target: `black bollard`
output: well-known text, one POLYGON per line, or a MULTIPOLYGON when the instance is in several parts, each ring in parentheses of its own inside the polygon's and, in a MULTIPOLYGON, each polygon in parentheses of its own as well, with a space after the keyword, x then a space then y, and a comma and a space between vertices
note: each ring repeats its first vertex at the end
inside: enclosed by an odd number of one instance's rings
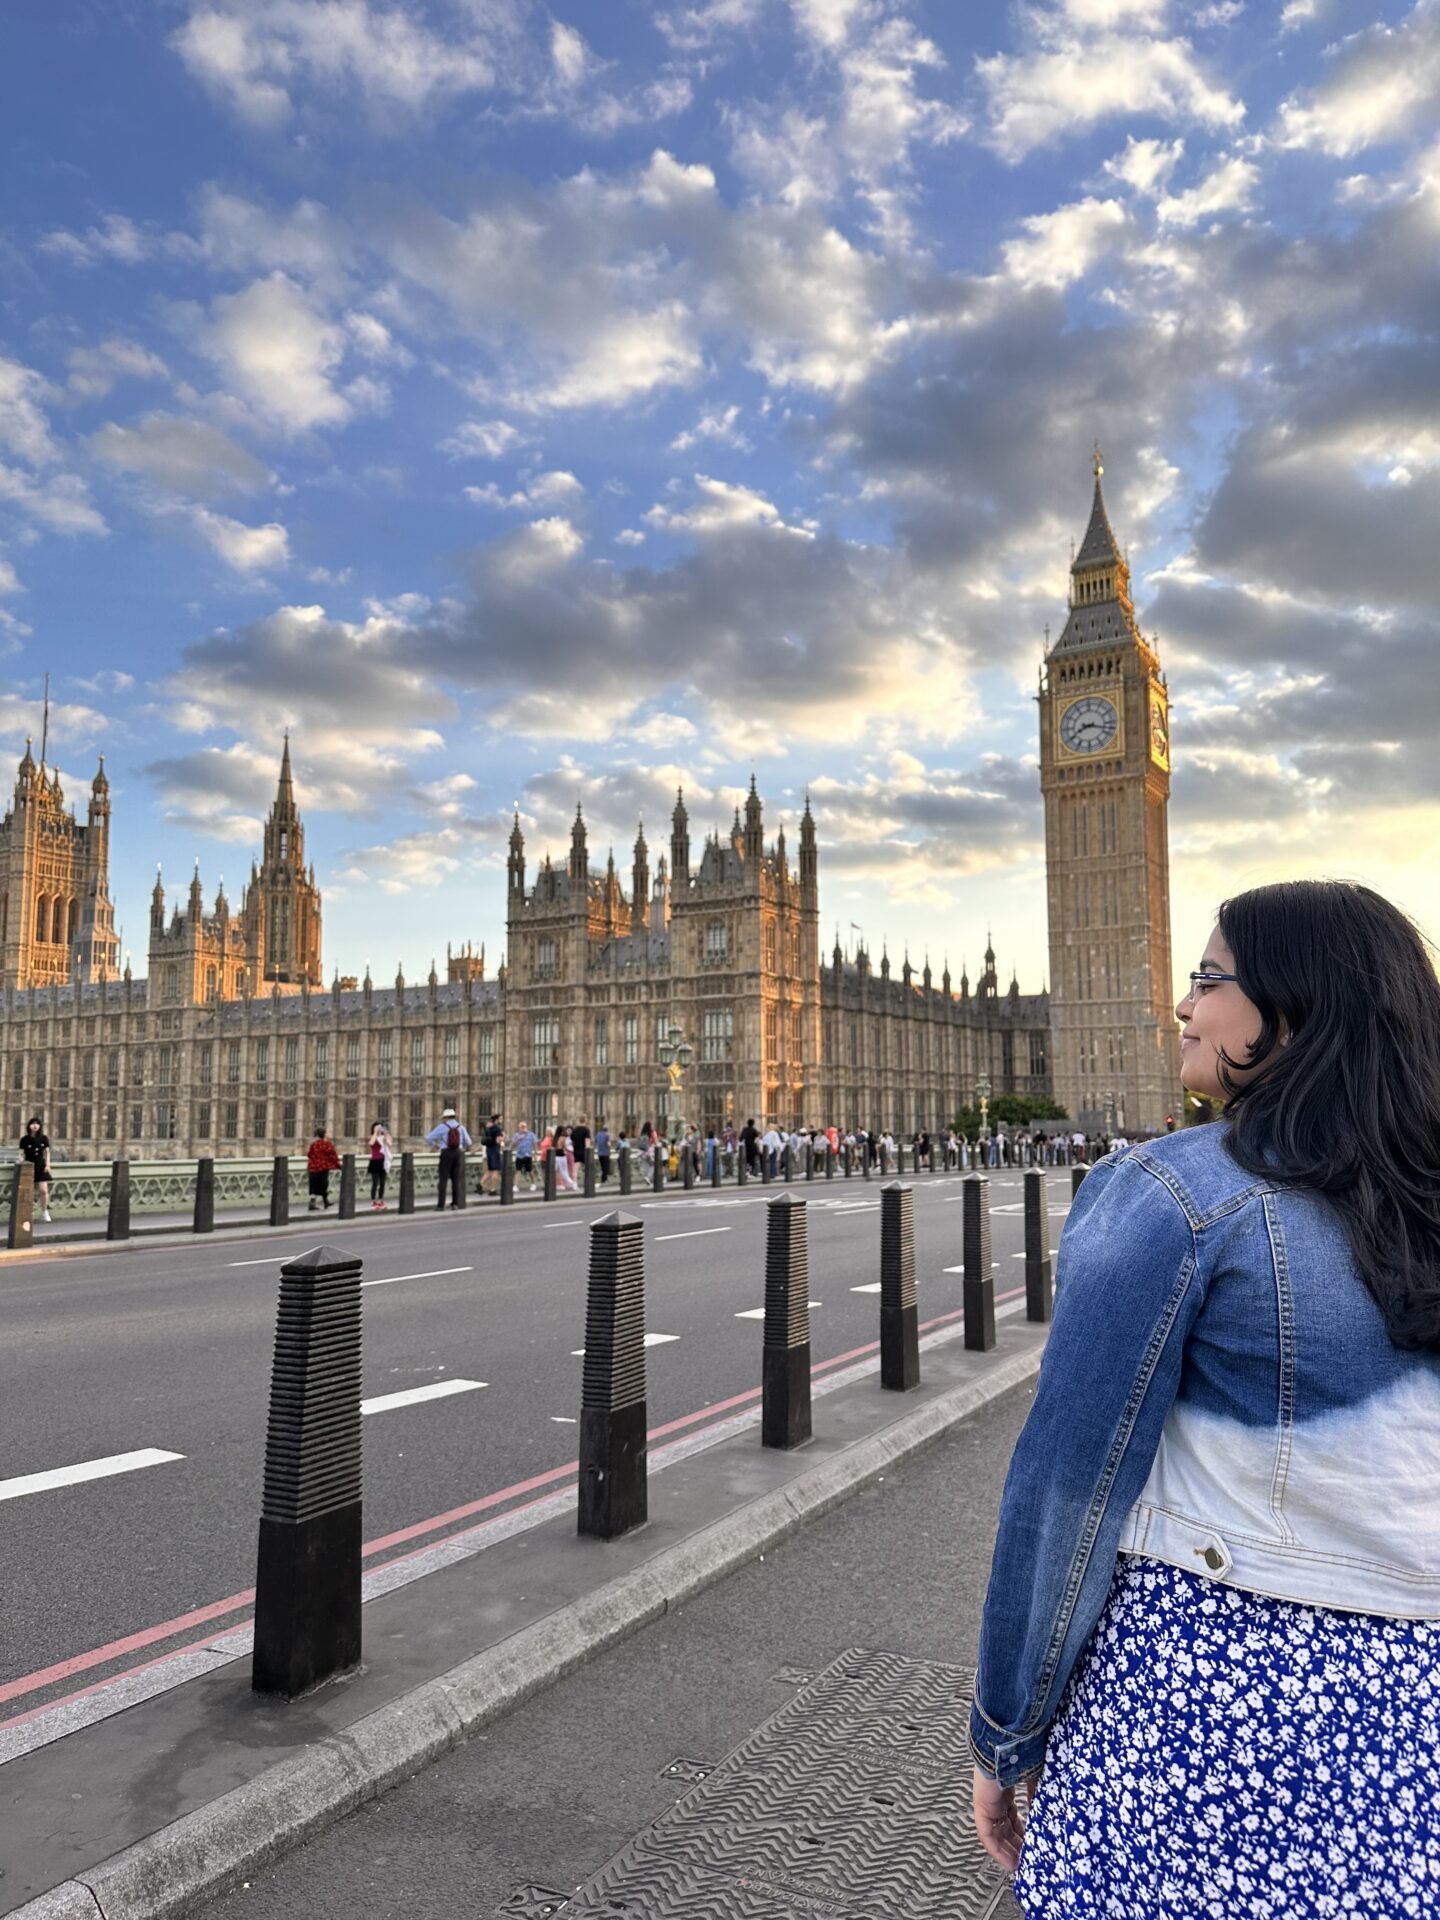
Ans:
POLYGON ((656 1136, 652 1143, 652 1190, 657 1193, 662 1192, 665 1184, 666 1163, 668 1150, 666 1144, 656 1136))
MULTIPOLYGON (((214 1230, 215 1172, 213 1157, 206 1156, 197 1159, 192 1225, 193 1233, 208 1233, 214 1230)), ((126 1235, 128 1235, 129 1190, 128 1167, 127 1163, 125 1178, 126 1235)))
POLYGON ((22 1250, 33 1246, 34 1178, 34 1166, 29 1160, 20 1160, 15 1164, 12 1175, 7 1247, 12 1250, 22 1250))
POLYGON ((735 1150, 736 1176, 737 1187, 743 1187, 747 1184, 749 1176, 745 1147, 743 1141, 737 1143, 735 1150))
POLYGON ((553 1202, 557 1197, 556 1152, 553 1141, 550 1150, 543 1158, 542 1199, 547 1202, 553 1202))
POLYGON ((592 1141, 586 1144, 583 1167, 583 1193, 585 1198, 594 1198, 596 1194, 596 1156, 592 1141))
POLYGON ((761 1184, 771 1184, 774 1176, 772 1168, 770 1152, 761 1141, 759 1151, 761 1166, 761 1184))
POLYGON ((323 1245, 282 1266, 270 1403, 257 1567, 252 1684, 256 1691, 293 1698, 332 1676, 358 1665, 361 1653, 361 1261, 323 1245))
POLYGON ((805 1199, 785 1193, 768 1202, 762 1388, 762 1445, 791 1450, 811 1439, 811 1363, 808 1291, 808 1243, 805 1199))
POLYGON ((718 1139, 715 1143, 711 1162, 710 1181, 712 1188, 720 1188, 723 1182, 723 1154, 718 1139))
POLYGON ((398 1212, 402 1214, 413 1214, 415 1210, 416 1194, 414 1153, 407 1150, 401 1154, 398 1212))
POLYGON ((644 1330, 644 1226, 639 1217, 613 1210, 592 1222, 579 1442, 578 1532, 607 1540, 645 1523, 647 1516, 647 1429, 644 1330))
POLYGON ((1086 1166, 1082 1164, 1074 1164, 1071 1168, 1071 1182, 1072 1202, 1079 1192, 1087 1172, 1086 1166))
POLYGON ((988 1197, 988 1178, 976 1174, 967 1177, 963 1185, 963 1273, 962 1298, 964 1325, 964 1345, 967 1350, 990 1351, 996 1344, 994 1290, 991 1245, 991 1221, 988 1197))
POLYGON ((682 1164, 682 1177, 683 1185, 686 1190, 693 1190, 695 1186, 695 1178, 696 1174, 694 1149, 690 1142, 682 1142, 679 1151, 682 1164))
POLYGON ((905 1392, 919 1385, 918 1309, 913 1232, 912 1190, 895 1181, 882 1189, 880 1327, 881 1387, 905 1392))
POLYGON ((1052 1275, 1048 1244, 1049 1233, 1046 1176, 1042 1170, 1030 1169, 1024 1175, 1024 1217, 1026 1312, 1027 1321, 1049 1322, 1052 1312, 1052 1275))
POLYGON ((626 1144, 620 1147, 618 1154, 618 1169, 619 1193, 621 1197, 629 1196, 632 1189, 632 1171, 631 1148, 626 1144))
POLYGON ((342 1154, 338 1200, 338 1219, 354 1219, 356 1211, 356 1156, 352 1153, 342 1154))
POLYGON ((806 1181, 813 1181, 816 1176, 815 1154, 813 1141, 807 1140, 804 1151, 803 1162, 803 1170, 806 1181))
POLYGON ((783 1178, 787 1184, 793 1181, 796 1169, 795 1155, 792 1142, 787 1138, 782 1150, 783 1178))
POLYGON ((502 1205, 514 1205, 514 1186, 515 1170, 513 1149, 507 1147, 502 1149, 501 1158, 499 1200, 502 1205))
POLYGON ((457 1154, 458 1166, 458 1188, 452 1188, 452 1208, 465 1208, 467 1204, 467 1156, 464 1149, 460 1149, 457 1154))
POLYGON ((879 1158, 878 1162, 881 1179, 887 1178, 890 1172, 889 1151, 886 1145, 882 1140, 879 1149, 879 1158))
POLYGON ((130 1188, 130 1162, 124 1159, 112 1161, 106 1236, 107 1240, 127 1240, 130 1236, 131 1193, 130 1188))
POLYGON ((906 1173, 906 1149, 903 1143, 897 1145, 897 1169, 899 1176, 903 1178, 906 1173))
POLYGON ((269 1220, 271 1226, 286 1225, 289 1220, 289 1187, 288 1156, 276 1155, 273 1160, 269 1220))
POLYGON ((832 1145, 825 1155, 825 1178, 830 1179, 835 1177, 838 1154, 838 1147, 832 1145))

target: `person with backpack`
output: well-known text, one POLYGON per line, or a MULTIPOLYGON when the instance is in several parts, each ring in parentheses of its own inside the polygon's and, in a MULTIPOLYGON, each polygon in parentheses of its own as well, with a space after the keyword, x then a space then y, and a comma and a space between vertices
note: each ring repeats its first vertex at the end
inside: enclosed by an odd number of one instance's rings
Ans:
POLYGON ((1177 1009, 1183 1087, 1224 1105, 1221 1120, 1111 1152, 1088 1174, 1073 1201, 1060 1244, 1056 1309, 1035 1395, 1006 1477, 983 1621, 970 1731, 975 1830, 988 1855, 1009 1871, 1026 1920, 1102 1920, 1114 1915, 1357 1916, 1385 1920, 1434 1911, 1440 1824, 1440 986, 1422 934, 1392 903, 1356 883, 1295 880, 1227 899, 1177 1009))
POLYGON ((463 1154, 473 1144, 467 1130, 460 1122, 453 1107, 445 1107, 439 1123, 426 1137, 427 1144, 439 1148, 437 1210, 444 1211, 447 1189, 450 1193, 452 1209, 462 1207, 463 1154))

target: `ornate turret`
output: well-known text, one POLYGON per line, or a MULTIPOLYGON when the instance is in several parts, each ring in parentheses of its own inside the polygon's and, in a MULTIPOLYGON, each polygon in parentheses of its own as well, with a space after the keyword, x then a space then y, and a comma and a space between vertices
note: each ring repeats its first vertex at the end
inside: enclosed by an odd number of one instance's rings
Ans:
POLYGON ((754 862, 757 869, 763 858, 763 812, 755 777, 752 773, 749 791, 745 804, 744 825, 744 856, 747 864, 754 862))
POLYGON ((677 788, 677 800, 672 816, 671 855, 670 868, 672 884, 678 892, 688 888, 690 871, 690 847, 688 815, 683 798, 683 789, 677 788))
POLYGON ((164 930, 165 895, 160 867, 157 865, 156 878, 151 896, 150 919, 152 938, 164 930))
POLYGON ((509 839, 509 851, 507 864, 508 888, 512 901, 518 896, 523 896, 525 884, 524 838, 521 830, 519 813, 517 807, 509 839))
POLYGON ((581 805, 577 800, 576 816, 572 828, 568 871, 572 886, 572 893, 578 889, 582 898, 588 881, 588 843, 581 805))
POLYGON ((735 809, 731 835, 731 846, 736 855, 743 857, 744 849, 744 833, 738 804, 735 809))
POLYGON ((801 887, 808 894, 818 896, 817 853, 815 824, 811 809, 809 793, 807 789, 800 831, 799 877, 801 887))
POLYGON ((637 835, 634 845, 632 872, 632 925, 638 929, 644 928, 648 918, 650 879, 648 856, 648 847, 645 837, 642 819, 639 823, 637 835))

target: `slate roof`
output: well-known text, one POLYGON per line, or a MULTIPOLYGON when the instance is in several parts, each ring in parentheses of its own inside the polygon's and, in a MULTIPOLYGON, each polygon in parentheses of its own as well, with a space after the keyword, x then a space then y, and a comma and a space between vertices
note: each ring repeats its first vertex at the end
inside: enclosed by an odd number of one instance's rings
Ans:
POLYGON ((1072 564, 1072 569, 1099 563, 1109 563, 1120 560, 1121 554, 1107 516, 1100 479, 1096 476, 1091 516, 1084 538, 1072 564))

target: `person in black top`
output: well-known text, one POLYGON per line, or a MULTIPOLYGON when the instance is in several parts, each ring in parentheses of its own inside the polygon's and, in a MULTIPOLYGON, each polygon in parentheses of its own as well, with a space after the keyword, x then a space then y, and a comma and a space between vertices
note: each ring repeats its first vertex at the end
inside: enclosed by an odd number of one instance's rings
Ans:
POLYGON ((749 1118, 742 1130, 741 1140, 748 1173, 754 1174, 759 1172, 758 1142, 760 1137, 753 1118, 749 1118))
POLYGON ((582 1179, 586 1154, 591 1143, 592 1135, 585 1118, 582 1114, 578 1123, 570 1128, 570 1137, 576 1165, 582 1179))
POLYGON ((481 1185, 482 1191, 488 1194, 498 1193, 501 1182, 502 1158, 504 1136, 500 1113, 492 1113, 484 1132, 484 1140, 486 1163, 481 1185))
POLYGON ((32 1165, 35 1195, 44 1221, 48 1223, 51 1219, 48 1203, 49 1187, 51 1174, 50 1141, 43 1131, 43 1125, 39 1116, 32 1116, 19 1142, 19 1154, 32 1165))

